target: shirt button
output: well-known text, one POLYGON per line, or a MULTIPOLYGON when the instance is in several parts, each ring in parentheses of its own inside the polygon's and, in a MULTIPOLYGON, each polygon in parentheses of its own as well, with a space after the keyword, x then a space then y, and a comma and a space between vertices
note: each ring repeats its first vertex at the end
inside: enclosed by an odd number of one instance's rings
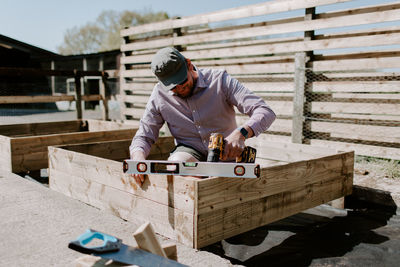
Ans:
POLYGON ((193 113, 195 113, 195 110, 193 110, 193 113))

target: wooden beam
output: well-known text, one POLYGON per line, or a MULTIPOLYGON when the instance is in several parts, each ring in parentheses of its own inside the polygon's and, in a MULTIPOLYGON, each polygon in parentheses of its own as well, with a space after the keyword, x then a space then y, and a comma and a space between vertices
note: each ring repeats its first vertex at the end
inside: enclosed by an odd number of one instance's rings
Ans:
POLYGON ((291 191, 297 188, 304 188, 313 183, 321 183, 326 180, 335 179, 341 180, 345 176, 352 180, 354 160, 354 152, 343 152, 345 153, 336 154, 306 161, 299 161, 277 166, 273 166, 261 169, 261 179, 245 179, 240 182, 235 178, 225 178, 221 177, 204 180, 199 181, 198 190, 198 212, 201 214, 223 209, 232 206, 279 193, 284 186, 285 191, 291 191))
POLYGON ((182 19, 174 19, 148 24, 131 27, 127 29, 121 30, 121 37, 149 32, 190 26, 235 19, 243 18, 253 16, 257 16, 289 11, 299 9, 337 3, 346 2, 351 0, 316 0, 312 1, 302 0, 281 0, 279 1, 272 1, 264 3, 229 9, 225 9, 225 10, 181 18, 182 19))
POLYGON ((293 143, 303 143, 303 134, 304 112, 305 94, 306 72, 306 64, 307 60, 306 53, 302 52, 303 53, 296 53, 295 58, 295 92, 293 100, 293 107, 292 128, 292 132, 291 134, 293 143))
POLYGON ((74 77, 76 74, 80 76, 101 76, 101 72, 99 71, 84 71, 76 70, 78 71, 70 70, 47 70, 43 69, 25 68, 0 67, 0 76, 61 76, 74 77))
POLYGON ((175 45, 186 45, 207 42, 211 42, 247 38, 251 38, 268 35, 283 34, 302 31, 309 32, 335 27, 347 27, 365 24, 378 23, 400 20, 400 12, 397 10, 389 10, 387 11, 380 11, 371 13, 351 15, 347 15, 343 17, 336 17, 285 23, 278 25, 271 25, 255 27, 251 27, 246 29, 238 29, 223 31, 202 33, 178 37, 158 39, 153 41, 137 41, 121 46, 121 51, 128 51, 146 49, 153 47, 157 48, 175 45))
MULTIPOLYGON (((206 49, 198 51, 192 51, 188 50, 181 53, 186 57, 194 60, 198 59, 217 58, 229 57, 233 55, 240 57, 246 57, 256 55, 265 54, 265 50, 275 54, 282 53, 291 53, 307 51, 319 50, 323 49, 327 51, 333 49, 346 48, 363 47, 366 43, 370 46, 397 45, 400 41, 400 34, 396 33, 390 33, 388 34, 377 34, 369 36, 363 36, 347 37, 324 40, 298 41, 283 43, 273 44, 232 47, 212 49, 206 49)), ((151 62, 151 58, 153 54, 145 55, 132 56, 131 62, 142 63, 151 62)))
POLYGON ((137 229, 133 235, 138 245, 138 247, 144 250, 157 255, 167 258, 167 256, 164 250, 161 246, 157 239, 153 229, 150 223, 151 222, 145 222, 147 223, 143 224, 137 229))

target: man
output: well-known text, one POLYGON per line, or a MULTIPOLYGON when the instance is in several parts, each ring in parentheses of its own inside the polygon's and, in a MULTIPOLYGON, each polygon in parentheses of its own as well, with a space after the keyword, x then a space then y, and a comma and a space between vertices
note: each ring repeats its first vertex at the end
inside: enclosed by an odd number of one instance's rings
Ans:
MULTIPOLYGON (((151 63, 151 69, 159 81, 155 86, 148 102, 143 116, 141 120, 139 129, 132 141, 130 148, 131 160, 144 160, 147 156, 153 143, 157 140, 160 128, 166 122, 172 135, 175 139, 176 146, 168 160, 189 162, 194 161, 206 161, 210 133, 217 132, 224 134, 225 142, 223 160, 231 160, 240 155, 244 148, 244 139, 259 135, 266 130, 276 118, 274 113, 261 98, 256 95, 222 70, 202 69, 196 67, 178 51, 173 48, 168 47, 159 50, 154 56, 151 63), (242 113, 246 114, 250 117, 246 124, 238 128, 236 124, 234 105, 242 113)), ((134 174, 134 178, 139 185, 143 184, 145 176, 134 174)))

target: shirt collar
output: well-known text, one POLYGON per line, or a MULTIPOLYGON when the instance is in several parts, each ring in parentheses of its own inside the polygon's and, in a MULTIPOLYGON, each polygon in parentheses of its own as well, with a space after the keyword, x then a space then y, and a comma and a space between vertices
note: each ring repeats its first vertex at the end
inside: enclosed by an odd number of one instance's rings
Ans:
POLYGON ((200 70, 194 65, 193 65, 198 75, 198 76, 195 89, 194 88, 193 94, 194 94, 207 87, 205 82, 204 79, 204 78, 200 70))

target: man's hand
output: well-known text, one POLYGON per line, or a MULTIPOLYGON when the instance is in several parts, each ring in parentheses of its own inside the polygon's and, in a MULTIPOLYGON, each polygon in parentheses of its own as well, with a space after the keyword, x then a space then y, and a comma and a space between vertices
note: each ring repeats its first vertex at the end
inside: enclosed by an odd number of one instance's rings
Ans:
MULTIPOLYGON (((230 135, 225 138, 224 152, 223 155, 222 160, 226 161, 227 160, 234 160, 235 158, 240 156, 243 151, 245 147, 245 138, 240 132, 238 129, 235 129, 230 135)), ((246 126, 244 126, 248 132, 248 137, 250 137, 254 135, 253 131, 250 127, 246 126)))
MULTIPOLYGON (((131 159, 136 161, 145 160, 146 158, 144 152, 140 151, 136 151, 131 154, 131 159)), ((131 177, 133 177, 138 185, 141 186, 143 185, 146 176, 143 174, 131 174, 131 177)))

